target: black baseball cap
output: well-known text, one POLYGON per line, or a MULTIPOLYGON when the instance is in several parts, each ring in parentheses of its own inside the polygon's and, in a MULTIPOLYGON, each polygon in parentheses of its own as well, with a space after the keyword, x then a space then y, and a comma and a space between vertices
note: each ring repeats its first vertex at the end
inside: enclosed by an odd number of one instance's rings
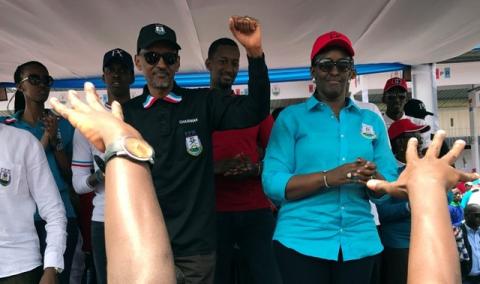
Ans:
POLYGON ((129 69, 133 71, 134 70, 132 56, 127 52, 119 48, 117 48, 106 52, 103 59, 103 68, 104 68, 114 62, 117 62, 124 65, 129 69))
POLYGON ((415 99, 411 99, 405 104, 404 109, 404 111, 406 115, 413 117, 422 119, 426 117, 424 116, 431 115, 435 115, 431 112, 427 111, 425 106, 423 102, 420 100, 415 99))
POLYGON ((137 43, 137 53, 142 49, 147 48, 154 43, 159 42, 164 42, 171 45, 173 47, 178 50, 182 49, 177 42, 176 35, 173 29, 165 25, 157 23, 153 23, 145 26, 141 28, 138 38, 137 43))

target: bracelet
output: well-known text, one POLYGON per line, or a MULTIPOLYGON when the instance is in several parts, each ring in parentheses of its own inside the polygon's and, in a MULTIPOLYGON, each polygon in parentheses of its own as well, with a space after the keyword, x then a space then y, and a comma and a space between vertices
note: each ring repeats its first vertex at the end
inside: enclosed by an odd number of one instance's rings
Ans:
POLYGON ((327 171, 322 171, 323 175, 323 178, 324 184, 326 188, 330 188, 330 187, 327 181, 327 176, 326 178, 327 171))

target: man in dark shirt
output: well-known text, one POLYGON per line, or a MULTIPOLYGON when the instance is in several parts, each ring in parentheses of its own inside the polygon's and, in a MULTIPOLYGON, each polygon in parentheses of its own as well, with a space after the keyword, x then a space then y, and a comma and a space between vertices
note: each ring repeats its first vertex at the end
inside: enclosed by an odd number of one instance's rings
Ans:
MULTIPOLYGON (((213 135, 213 144, 217 221, 217 264, 215 272, 215 284, 231 283, 234 246, 238 245, 240 254, 247 264, 249 275, 241 268, 238 274, 249 279, 248 283, 276 284, 281 282, 272 248, 272 238, 275 223, 270 203, 263 192, 261 181, 261 164, 262 154, 267 145, 274 119, 270 115, 259 124, 249 128, 223 131, 216 131, 213 135)), ((216 40, 210 45, 206 62, 206 66, 210 73, 210 88, 219 89, 234 96, 232 86, 238 73, 239 67, 240 52, 238 46, 231 38, 221 38, 216 40)))
POLYGON ((237 40, 245 47, 249 60, 249 95, 236 97, 219 94, 219 90, 181 88, 174 82, 174 76, 180 67, 179 47, 174 30, 162 24, 150 24, 141 29, 137 43, 136 67, 145 75, 147 85, 142 95, 131 100, 124 105, 125 120, 139 131, 148 143, 153 146, 156 154, 152 175, 158 199, 164 215, 174 255, 177 272, 184 275, 187 283, 213 283, 215 264, 216 235, 215 220, 215 203, 213 181, 213 164, 211 135, 213 131, 248 127, 258 124, 268 115, 270 103, 270 86, 261 43, 261 33, 258 21, 249 17, 231 17, 230 22, 230 29, 237 40))

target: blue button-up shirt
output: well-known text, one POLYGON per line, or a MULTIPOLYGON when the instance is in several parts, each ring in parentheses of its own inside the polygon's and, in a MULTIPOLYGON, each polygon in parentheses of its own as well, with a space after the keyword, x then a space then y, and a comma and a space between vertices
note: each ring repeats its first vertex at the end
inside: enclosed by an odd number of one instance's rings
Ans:
POLYGON ((285 199, 285 187, 292 176, 330 170, 347 163, 353 162, 359 157, 372 161, 377 165, 377 170, 388 180, 395 180, 397 176, 397 163, 389 147, 388 136, 381 118, 372 111, 358 108, 350 99, 346 99, 346 105, 340 112, 338 120, 329 105, 320 102, 313 95, 306 102, 286 108, 280 115, 273 128, 267 149, 264 163, 263 180, 264 190, 268 196, 281 204, 278 220, 273 239, 302 254, 329 260, 337 260, 341 248, 344 261, 358 259, 380 253, 383 249, 370 211, 369 198, 376 203, 381 203, 389 199, 386 195, 377 199, 369 195, 370 191, 363 184, 349 184, 336 187, 322 188, 318 193, 302 199, 289 201, 285 199))
MULTIPOLYGON (((377 206, 377 208, 381 225, 380 230, 380 235, 382 242, 385 247, 403 249, 409 248, 411 231, 411 219, 410 208, 407 200, 398 199, 393 197, 386 202, 377 206)), ((398 176, 405 169, 405 165, 397 160, 398 170, 398 176)))
POLYGON ((466 226, 467 232, 467 236, 472 252, 472 266, 471 270, 469 274, 471 276, 476 276, 480 275, 480 260, 479 262, 480 256, 480 229, 475 230, 471 229, 467 224, 466 226))
MULTIPOLYGON (((69 218, 75 218, 76 216, 73 206, 70 200, 69 188, 68 184, 63 178, 59 167, 56 161, 53 150, 49 146, 45 151, 49 166, 61 195, 66 211, 66 216, 69 218)), ((10 122, 5 122, 10 125, 18 128, 26 130, 35 136, 40 141, 44 133, 44 127, 43 122, 39 121, 33 126, 32 126, 21 119, 24 111, 20 111, 12 115, 10 122)), ((72 125, 67 120, 60 118, 58 122, 58 128, 65 151, 71 158, 72 152, 72 144, 74 129, 72 125)), ((34 216, 36 220, 40 220, 38 213, 34 216)))

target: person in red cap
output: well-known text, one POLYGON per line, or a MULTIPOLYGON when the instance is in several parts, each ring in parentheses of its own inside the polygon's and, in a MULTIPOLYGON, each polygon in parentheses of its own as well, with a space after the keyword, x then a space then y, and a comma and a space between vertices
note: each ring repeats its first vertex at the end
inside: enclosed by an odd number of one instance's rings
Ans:
POLYGON ((348 96, 348 85, 354 74, 353 49, 350 40, 343 34, 333 31, 319 36, 312 47, 310 71, 316 86, 314 94, 305 102, 285 108, 278 117, 273 127, 265 157, 262 178, 265 193, 273 200, 281 205, 274 234, 274 250, 284 284, 295 283, 370 283, 375 261, 383 248, 370 210, 369 199, 378 204, 389 199, 388 195, 374 195, 364 186, 368 180, 375 177, 390 180, 396 179, 397 171, 394 157, 390 149, 384 123, 379 116, 372 111, 358 107, 348 96))
MULTIPOLYGON (((398 120, 407 118, 413 122, 418 125, 427 125, 425 120, 416 118, 408 115, 405 112, 405 107, 408 100, 408 89, 406 81, 401 78, 395 77, 386 81, 382 98, 382 102, 385 103, 387 108, 383 116, 387 129, 388 129, 393 122, 398 120)), ((422 136, 423 140, 422 150, 425 150, 431 142, 429 133, 425 132, 422 136)))
POLYGON ((386 111, 383 115, 384 120, 388 129, 393 122, 400 119, 405 118, 412 118, 405 115, 404 111, 404 107, 408 99, 408 89, 406 81, 401 78, 395 77, 386 81, 382 98, 382 101, 387 107, 386 111))
POLYGON ((458 189, 462 195, 467 191, 466 185, 465 182, 460 182, 456 185, 456 189, 458 189))
POLYGON ((419 149, 421 149, 423 142, 421 134, 430 130, 430 126, 426 125, 422 125, 416 124, 407 118, 403 118, 392 123, 388 129, 388 133, 390 140, 393 152, 395 156, 398 161, 404 164, 406 162, 405 157, 405 153, 407 145, 409 139, 413 137, 417 138, 419 142, 419 149))
MULTIPOLYGON (((399 199, 392 197, 386 202, 377 206, 378 211, 381 224, 380 231, 380 235, 384 248, 382 255, 381 274, 381 283, 398 284, 407 284, 408 257, 410 242, 410 236, 411 218, 408 200, 399 199)), ((404 170, 406 161, 406 152, 408 140, 413 137, 417 138, 418 142, 417 152, 419 156, 422 156, 420 151, 422 143, 421 133, 428 131, 431 128, 427 125, 418 125, 407 119, 400 119, 393 122, 389 127, 388 132, 393 152, 398 162, 398 170, 400 174, 404 170)))

